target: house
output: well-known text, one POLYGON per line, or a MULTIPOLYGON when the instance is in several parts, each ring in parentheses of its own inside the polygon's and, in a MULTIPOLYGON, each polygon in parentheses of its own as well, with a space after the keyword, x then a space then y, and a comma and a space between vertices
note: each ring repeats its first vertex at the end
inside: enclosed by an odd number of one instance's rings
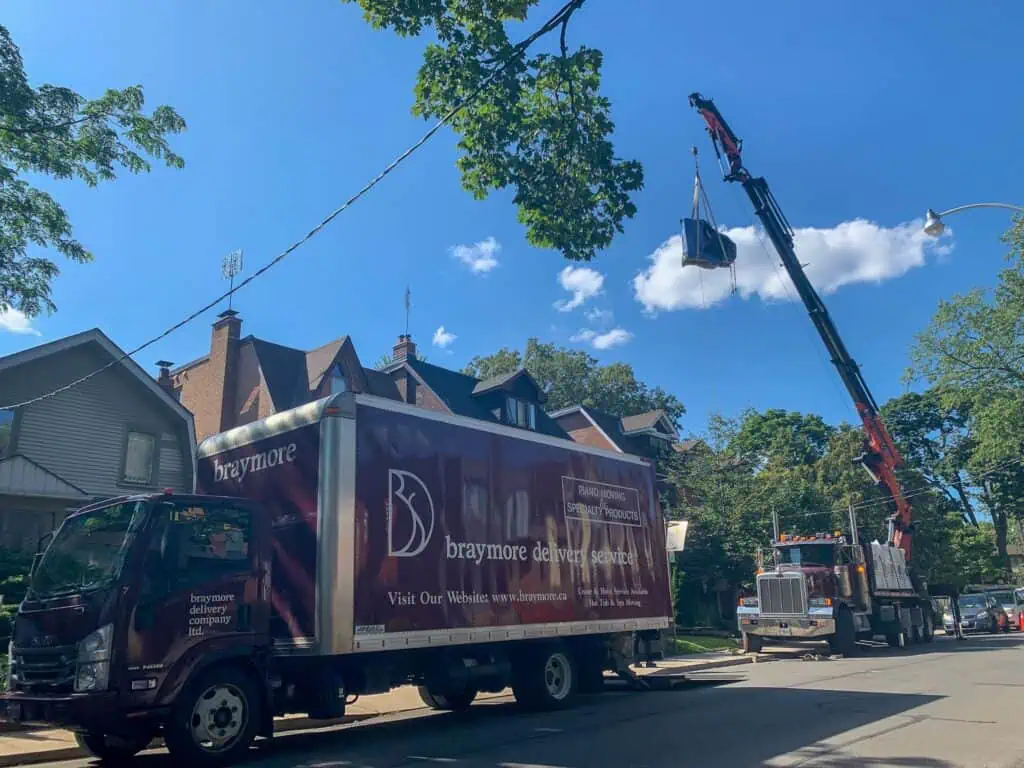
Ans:
POLYGON ((189 492, 194 488, 195 438, 192 415, 98 329, 94 329, 0 358, 0 546, 33 550, 39 538, 54 529, 68 511, 98 499, 166 488, 189 492))
POLYGON ((399 335, 388 365, 379 371, 362 366, 351 338, 344 336, 308 352, 241 334, 242 322, 236 311, 221 312, 213 326, 209 353, 173 370, 167 365, 161 368, 159 378, 194 415, 198 440, 338 392, 349 391, 369 394, 433 410, 505 424, 565 438, 565 432, 542 409, 544 397, 537 384, 524 369, 486 382, 418 359, 414 342, 408 334, 399 335))
POLYGON ((534 431, 566 440, 570 436, 542 407, 546 397, 537 383, 525 368, 484 380, 417 359, 415 346, 408 336, 400 336, 392 354, 392 362, 382 370, 396 385, 403 400, 427 408, 534 431))
POLYGON ((589 406, 575 406, 555 411, 551 416, 573 440, 599 448, 642 456, 655 460, 666 450, 676 444, 677 434, 675 426, 664 411, 659 409, 619 418, 589 406))

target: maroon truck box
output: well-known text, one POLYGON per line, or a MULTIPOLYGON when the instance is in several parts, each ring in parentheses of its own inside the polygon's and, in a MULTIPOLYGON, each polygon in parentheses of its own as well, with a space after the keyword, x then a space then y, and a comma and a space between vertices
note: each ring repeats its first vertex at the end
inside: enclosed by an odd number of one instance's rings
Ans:
POLYGON ((201 492, 248 497, 261 502, 270 512, 274 534, 271 582, 275 647, 279 653, 337 654, 427 646, 509 640, 548 635, 596 634, 668 627, 671 613, 664 523, 660 512, 651 464, 638 457, 613 453, 527 430, 430 411, 375 397, 346 392, 207 439, 199 448, 198 486, 201 492))

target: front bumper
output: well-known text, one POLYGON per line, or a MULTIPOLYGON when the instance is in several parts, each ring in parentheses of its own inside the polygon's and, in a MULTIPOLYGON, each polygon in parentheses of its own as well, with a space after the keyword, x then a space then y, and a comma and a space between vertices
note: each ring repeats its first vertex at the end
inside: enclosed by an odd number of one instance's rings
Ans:
POLYGON ((756 608, 738 607, 737 612, 738 627, 740 632, 761 637, 787 639, 822 639, 836 633, 836 622, 832 609, 812 610, 805 616, 762 616, 756 608))
POLYGON ((103 732, 116 732, 120 729, 116 726, 124 721, 124 715, 118 706, 118 693, 114 691, 99 693, 52 695, 12 693, 0 695, 0 719, 10 723, 24 725, 61 726, 103 732))

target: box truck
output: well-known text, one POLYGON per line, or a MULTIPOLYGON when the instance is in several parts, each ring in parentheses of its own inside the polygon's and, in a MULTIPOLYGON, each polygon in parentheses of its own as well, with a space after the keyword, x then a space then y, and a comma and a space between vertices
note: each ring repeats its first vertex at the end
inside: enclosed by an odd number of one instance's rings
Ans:
POLYGON ((76 730, 80 744, 99 757, 118 759, 142 750, 159 733, 181 765, 227 764, 241 757, 257 735, 272 736, 274 716, 298 712, 325 719, 339 718, 352 698, 408 684, 418 686, 424 702, 435 709, 462 710, 481 692, 512 688, 520 704, 531 709, 565 706, 577 692, 599 690, 605 669, 621 668, 633 632, 667 628, 671 616, 665 534, 650 463, 520 428, 444 414, 361 394, 345 392, 209 438, 198 447, 197 493, 129 496, 92 505, 67 517, 33 571, 31 588, 15 619, 6 710, 10 720, 63 724, 76 730))

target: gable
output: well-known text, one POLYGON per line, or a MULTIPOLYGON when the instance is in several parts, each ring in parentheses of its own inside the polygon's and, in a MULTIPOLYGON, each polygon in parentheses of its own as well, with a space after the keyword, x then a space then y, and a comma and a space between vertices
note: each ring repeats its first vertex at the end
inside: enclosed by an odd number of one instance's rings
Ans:
MULTIPOLYGON (((195 444, 194 416, 153 378, 101 331, 95 328, 0 358, 0 374, 13 372, 17 369, 30 363, 41 362, 77 349, 88 348, 96 349, 107 363, 83 376, 71 377, 67 381, 59 382, 53 387, 62 386, 70 388, 90 379, 107 369, 116 369, 121 373, 151 401, 156 403, 186 426, 191 444, 195 444)), ((45 391, 39 391, 17 399, 30 399, 46 395, 50 390, 49 386, 45 391)), ((0 401, 0 407, 15 404, 0 401)))

